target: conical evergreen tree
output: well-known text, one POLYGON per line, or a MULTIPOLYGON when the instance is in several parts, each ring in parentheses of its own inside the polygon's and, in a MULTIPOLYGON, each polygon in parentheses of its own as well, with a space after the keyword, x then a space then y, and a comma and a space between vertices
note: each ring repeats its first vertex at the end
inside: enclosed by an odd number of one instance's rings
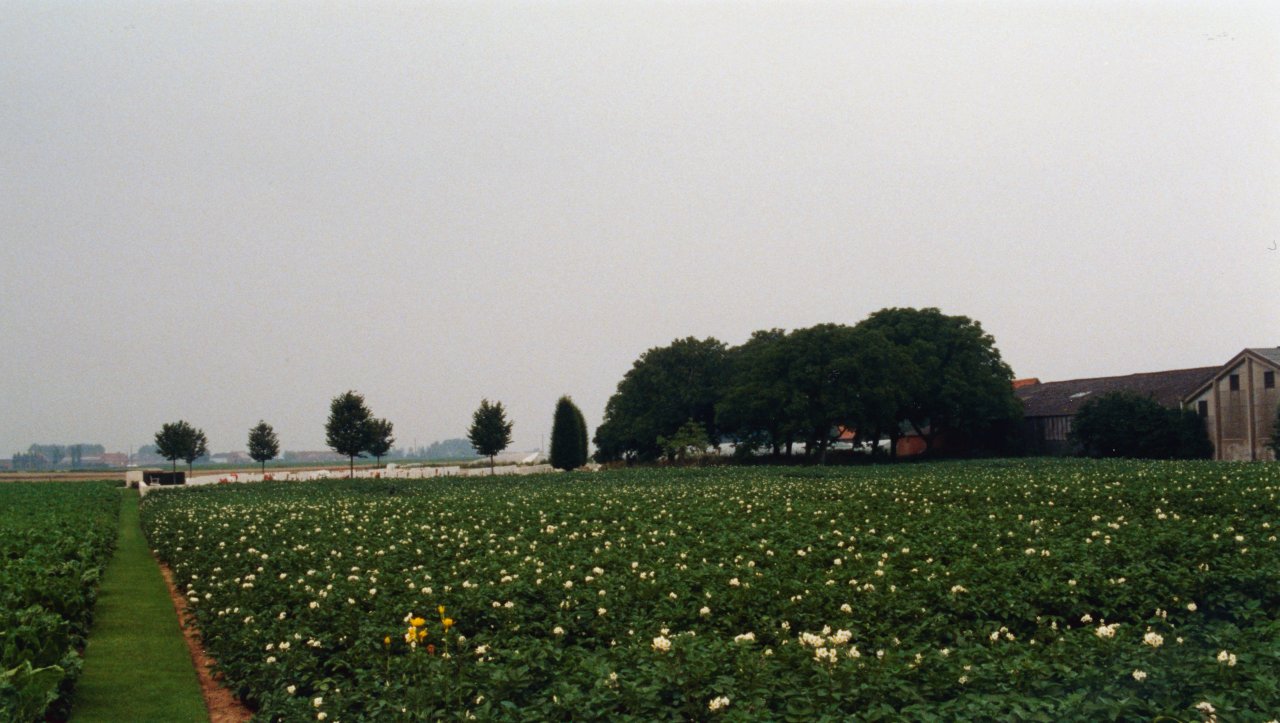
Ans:
POLYGON ((580 411, 568 396, 562 396, 558 401, 554 413, 550 452, 550 463, 554 468, 569 471, 580 467, 585 461, 585 425, 580 411))
POLYGON ((589 452, 588 431, 585 419, 580 409, 575 404, 573 408, 579 430, 578 448, 579 456, 579 466, 584 466, 589 458, 589 452))

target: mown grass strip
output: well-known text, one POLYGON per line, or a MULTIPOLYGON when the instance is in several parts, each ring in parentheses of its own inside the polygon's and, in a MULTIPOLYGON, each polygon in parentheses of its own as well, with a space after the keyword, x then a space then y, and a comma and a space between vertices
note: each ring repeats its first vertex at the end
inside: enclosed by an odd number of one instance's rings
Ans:
POLYGON ((77 723, 91 723, 95 721, 209 721, 195 672, 171 600, 157 565, 148 548, 138 523, 138 496, 135 490, 124 490, 117 550, 105 572, 99 594, 95 623, 86 649, 84 673, 77 686, 71 719, 77 723))

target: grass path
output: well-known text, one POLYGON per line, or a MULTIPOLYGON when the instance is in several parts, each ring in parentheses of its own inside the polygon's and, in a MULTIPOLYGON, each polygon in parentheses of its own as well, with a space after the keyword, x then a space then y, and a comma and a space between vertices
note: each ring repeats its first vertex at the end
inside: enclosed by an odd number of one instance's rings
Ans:
POLYGON ((139 524, 137 491, 124 489, 117 551, 105 571, 97 602, 94 625, 86 647, 84 672, 77 684, 71 719, 74 723, 91 723, 95 721, 166 722, 209 721, 195 671, 170 597, 158 567, 147 546, 139 524))

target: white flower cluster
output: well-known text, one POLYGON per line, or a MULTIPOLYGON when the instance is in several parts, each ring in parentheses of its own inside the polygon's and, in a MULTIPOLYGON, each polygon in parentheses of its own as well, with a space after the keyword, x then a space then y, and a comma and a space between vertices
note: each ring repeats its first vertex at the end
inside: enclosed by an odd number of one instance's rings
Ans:
POLYGON ((1149 631, 1143 635, 1143 643, 1151 647, 1156 648, 1160 647, 1163 643, 1163 637, 1157 633, 1149 631))
POLYGON ((1108 625, 1104 621, 1095 631, 1096 636, 1103 639, 1109 639, 1114 637, 1119 626, 1119 623, 1115 623, 1108 625))
POLYGON ((711 712, 717 712, 729 706, 731 701, 727 696, 719 696, 709 701, 708 708, 711 712))
POLYGON ((661 652, 666 652, 670 650, 671 646, 671 641, 663 635, 653 638, 652 645, 653 650, 661 652))
POLYGON ((1234 667, 1237 663, 1237 657, 1236 655, 1225 650, 1222 650, 1217 656, 1217 661, 1221 664, 1223 664, 1229 667, 1234 667))

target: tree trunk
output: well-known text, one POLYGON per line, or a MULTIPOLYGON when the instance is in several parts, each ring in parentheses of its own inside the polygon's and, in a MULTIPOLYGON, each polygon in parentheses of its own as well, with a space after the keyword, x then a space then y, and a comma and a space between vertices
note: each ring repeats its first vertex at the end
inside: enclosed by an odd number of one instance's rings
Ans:
POLYGON ((354 454, 349 457, 349 479, 354 479, 354 454))
POLYGON ((491 469, 491 476, 495 476, 494 461, 494 455, 490 455, 491 469))

